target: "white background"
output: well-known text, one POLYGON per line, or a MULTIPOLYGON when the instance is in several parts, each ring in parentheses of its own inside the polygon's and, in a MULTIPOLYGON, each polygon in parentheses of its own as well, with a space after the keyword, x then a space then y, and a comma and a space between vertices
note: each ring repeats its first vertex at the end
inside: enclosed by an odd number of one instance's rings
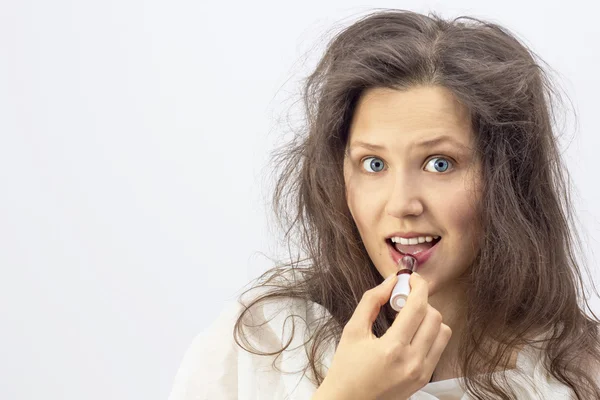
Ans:
MULTIPOLYGON (((0 280, 0 399, 166 399, 182 356, 192 339, 216 318, 222 305, 267 267, 278 250, 278 233, 270 227, 267 213, 270 196, 269 153, 286 137, 287 116, 298 96, 297 82, 308 74, 322 52, 326 32, 346 25, 372 8, 359 1, 226 2, 130 0, 108 1, 3 1, 0 13, 0 257, 2 276, 0 280)), ((600 194, 597 151, 600 141, 597 128, 600 54, 600 31, 594 1, 515 1, 490 2, 455 0, 447 2, 422 1, 382 1, 372 7, 397 7, 422 12, 437 11, 446 17, 468 15, 493 20, 511 29, 555 69, 578 118, 567 123, 565 154, 575 185, 574 198, 587 246, 586 255, 597 277, 600 230, 600 194)), ((600 312, 600 302, 593 298, 594 310, 600 312)))

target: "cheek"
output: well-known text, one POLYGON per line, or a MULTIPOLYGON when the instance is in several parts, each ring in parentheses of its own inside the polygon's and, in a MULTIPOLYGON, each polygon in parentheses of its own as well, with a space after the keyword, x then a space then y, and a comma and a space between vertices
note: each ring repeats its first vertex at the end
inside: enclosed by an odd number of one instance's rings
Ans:
POLYGON ((453 240, 459 240, 461 246, 472 256, 477 250, 479 237, 478 220, 476 202, 478 201, 477 194, 464 190, 462 192, 458 192, 446 202, 443 206, 443 211, 446 216, 446 224, 448 231, 452 234, 453 240))
POLYGON ((346 200, 351 214, 360 233, 364 241, 368 236, 368 228, 374 226, 377 215, 376 196, 375 196, 367 191, 360 189, 357 184, 350 180, 346 181, 346 200))
POLYGON ((458 181, 454 182, 450 185, 441 188, 435 197, 432 194, 431 198, 437 198, 437 209, 442 212, 441 216, 446 219, 448 229, 452 229, 466 234, 474 230, 474 223, 477 218, 477 207, 481 196, 479 183, 475 178, 472 171, 458 181))
POLYGON ((471 231, 472 225, 475 220, 475 208, 472 202, 464 196, 458 196, 451 201, 447 201, 444 207, 450 221, 450 226, 463 232, 471 231))
POLYGON ((354 219, 357 226, 362 232, 362 226, 366 224, 362 221, 368 218, 364 211, 368 209, 364 204, 364 198, 361 197, 360 193, 352 182, 347 183, 346 195, 347 203, 351 214, 354 219))

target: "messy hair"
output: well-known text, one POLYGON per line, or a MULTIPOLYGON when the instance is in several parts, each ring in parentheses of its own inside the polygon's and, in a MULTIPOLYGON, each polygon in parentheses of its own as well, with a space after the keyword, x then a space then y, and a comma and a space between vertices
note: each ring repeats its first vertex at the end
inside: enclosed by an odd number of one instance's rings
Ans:
MULTIPOLYGON (((244 336, 243 317, 253 306, 265 300, 294 298, 317 303, 329 312, 307 343, 308 366, 316 386, 325 379, 319 358, 330 339, 336 343, 365 291, 381 283, 382 278, 367 253, 346 202, 343 163, 353 113, 362 93, 371 88, 406 90, 421 85, 446 87, 470 112, 476 152, 482 167, 482 194, 478 210, 483 231, 477 256, 466 274, 466 323, 460 337, 460 370, 470 394, 476 399, 516 399, 511 389, 494 381, 492 373, 508 368, 507 355, 520 346, 529 345, 544 349, 546 371, 573 390, 578 399, 600 399, 600 391, 596 376, 600 359, 599 322, 587 303, 581 269, 586 261, 575 257, 583 253, 570 194, 570 178, 561 158, 556 108, 561 97, 541 59, 508 30, 494 23, 466 16, 446 20, 432 12, 427 16, 406 10, 376 10, 345 27, 328 42, 323 56, 303 84, 304 125, 289 142, 275 151, 273 159, 280 171, 273 195, 273 212, 284 231, 284 240, 300 248, 298 258, 283 262, 265 272, 255 284, 270 289, 250 303, 235 322, 234 334, 236 343, 254 354, 276 354, 282 351, 265 353, 242 346, 237 335, 244 336), (290 270, 302 278, 276 280, 290 270)), ((388 304, 384 305, 373 326, 373 333, 380 338, 394 321, 395 313, 388 304)))

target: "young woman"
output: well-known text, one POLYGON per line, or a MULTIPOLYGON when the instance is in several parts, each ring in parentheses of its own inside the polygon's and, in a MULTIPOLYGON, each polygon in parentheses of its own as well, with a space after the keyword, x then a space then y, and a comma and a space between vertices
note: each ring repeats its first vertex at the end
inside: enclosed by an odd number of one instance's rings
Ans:
POLYGON ((336 35, 305 85, 306 130, 276 157, 284 168, 274 194, 276 214, 286 226, 286 239, 301 247, 304 259, 273 267, 226 309, 208 331, 194 340, 176 377, 171 399, 395 399, 600 399, 598 318, 588 318, 578 255, 581 250, 569 199, 568 174, 560 157, 552 109, 556 89, 530 51, 502 26, 463 16, 449 22, 434 14, 427 16, 408 11, 389 10, 370 13, 336 35), (418 262, 418 271, 410 276, 411 293, 399 314, 388 305, 402 254, 413 254, 418 262))

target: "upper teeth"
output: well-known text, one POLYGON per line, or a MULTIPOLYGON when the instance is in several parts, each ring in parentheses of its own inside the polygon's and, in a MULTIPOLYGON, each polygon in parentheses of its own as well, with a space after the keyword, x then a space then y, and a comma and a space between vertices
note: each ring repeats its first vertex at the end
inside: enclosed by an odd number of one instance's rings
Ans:
POLYGON ((430 242, 435 239, 439 239, 439 236, 419 236, 421 237, 408 238, 396 237, 392 237, 391 240, 394 243, 399 243, 405 245, 413 245, 426 242, 430 242))

